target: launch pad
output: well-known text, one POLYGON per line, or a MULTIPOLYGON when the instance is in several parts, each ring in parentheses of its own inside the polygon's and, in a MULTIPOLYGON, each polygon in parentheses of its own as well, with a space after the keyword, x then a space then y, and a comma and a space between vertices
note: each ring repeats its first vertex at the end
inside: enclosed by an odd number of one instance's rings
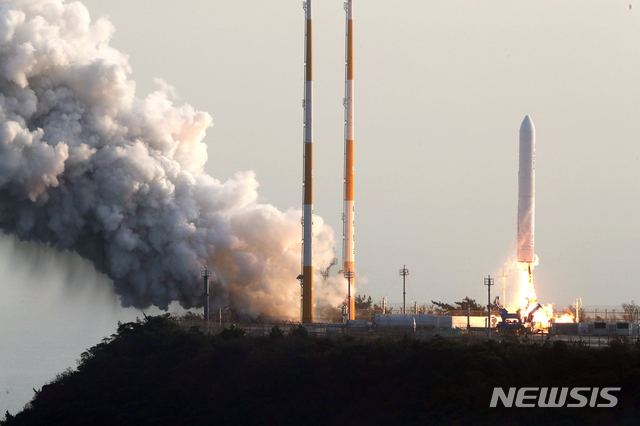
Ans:
POLYGON ((534 320, 534 314, 543 306, 538 303, 537 302, 535 307, 529 311, 529 303, 523 313, 523 309, 519 309, 515 312, 510 312, 504 307, 500 305, 499 297, 495 298, 494 305, 498 310, 502 319, 502 321, 497 324, 496 330, 501 333, 506 334, 512 334, 519 335, 529 333, 537 333, 543 331, 534 320))

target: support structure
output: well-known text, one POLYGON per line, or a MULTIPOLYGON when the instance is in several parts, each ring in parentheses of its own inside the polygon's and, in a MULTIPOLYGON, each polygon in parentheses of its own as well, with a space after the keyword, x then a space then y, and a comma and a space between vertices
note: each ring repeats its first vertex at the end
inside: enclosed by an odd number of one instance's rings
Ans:
POLYGON ((409 275, 409 271, 410 270, 406 269, 406 265, 403 265, 403 269, 399 269, 399 275, 404 277, 403 278, 403 314, 406 314, 406 276, 409 275))
POLYGON ((490 287, 495 284, 494 283, 494 279, 490 277, 490 274, 488 277, 484 279, 484 283, 488 288, 488 304, 487 309, 488 307, 487 322, 487 330, 489 331, 491 328, 491 304, 490 287))
POLYGON ((304 5, 306 19, 305 34, 305 95, 303 104, 304 108, 304 183, 303 218, 303 262, 302 285, 302 323, 310 323, 314 322, 313 289, 314 272, 313 259, 313 156, 313 73, 312 50, 312 0, 307 0, 304 5))
MULTIPOLYGON (((345 160, 344 193, 343 234, 343 271, 351 271, 351 283, 355 282, 354 240, 354 127, 354 67, 353 58, 354 54, 353 33, 353 1, 349 0, 345 2, 346 18, 346 56, 345 97, 343 102, 345 109, 345 160)), ((350 319, 355 319, 354 298, 350 302, 350 319)))
POLYGON ((321 276, 323 277, 323 281, 325 281, 327 280, 329 276, 329 272, 331 267, 338 264, 338 260, 336 256, 335 258, 335 248, 334 251, 334 257, 330 262, 330 263, 326 269, 320 271, 321 276))
POLYGON ((201 275, 204 281, 204 320, 208 323, 210 319, 210 290, 209 279, 212 275, 211 271, 205 265, 205 269, 201 271, 201 275))

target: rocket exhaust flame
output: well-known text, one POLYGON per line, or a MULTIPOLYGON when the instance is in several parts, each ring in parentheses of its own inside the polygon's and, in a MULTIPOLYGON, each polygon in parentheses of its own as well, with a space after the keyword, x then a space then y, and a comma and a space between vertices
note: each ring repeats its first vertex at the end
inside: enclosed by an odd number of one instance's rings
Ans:
MULTIPOLYGON (((211 271, 212 308, 229 305, 242 316, 271 315, 298 319, 299 309, 300 222, 301 210, 278 211, 273 205, 258 203, 257 182, 253 172, 238 173, 224 183, 203 172, 208 150, 202 140, 213 119, 188 105, 173 106, 168 85, 142 99, 135 98, 135 83, 127 78, 131 71, 125 55, 107 45, 115 29, 104 17, 92 23, 87 10, 79 1, 67 5, 62 0, 16 1, 3 2, 0 12, 0 142, 0 229, 24 240, 44 243, 62 250, 71 250, 92 261, 96 269, 110 277, 123 305, 142 308, 153 304, 165 310, 176 299, 185 307, 203 305, 200 271, 207 264, 211 271)), ((317 216, 313 224, 315 261, 324 266, 333 258, 334 232, 317 216)))
MULTIPOLYGON (((523 264, 528 266, 522 267, 520 294, 520 305, 523 314, 529 315, 538 303, 536 292, 534 286, 533 277, 531 271, 531 264, 523 264)), ((560 316, 555 316, 553 308, 553 304, 544 305, 534 313, 533 317, 534 327, 538 329, 543 329, 548 328, 551 322, 574 322, 574 317, 569 314, 564 314, 560 316)))

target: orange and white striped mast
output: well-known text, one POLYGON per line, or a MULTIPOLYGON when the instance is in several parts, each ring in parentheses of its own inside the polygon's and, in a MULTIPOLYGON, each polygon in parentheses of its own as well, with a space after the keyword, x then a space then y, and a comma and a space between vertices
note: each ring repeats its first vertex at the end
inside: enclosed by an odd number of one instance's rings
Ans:
POLYGON ((346 18, 346 77, 344 105, 345 109, 345 160, 343 234, 343 275, 347 277, 350 286, 349 290, 351 295, 349 303, 349 319, 355 319, 355 293, 351 289, 355 282, 354 255, 354 142, 354 75, 353 52, 353 1, 349 0, 345 2, 346 18))
POLYGON ((314 322, 313 289, 314 270, 313 263, 313 174, 313 90, 312 45, 312 0, 308 0, 303 3, 306 17, 305 40, 305 96, 303 105, 304 109, 304 180, 303 221, 303 267, 302 288, 303 296, 302 323, 310 323, 314 322))

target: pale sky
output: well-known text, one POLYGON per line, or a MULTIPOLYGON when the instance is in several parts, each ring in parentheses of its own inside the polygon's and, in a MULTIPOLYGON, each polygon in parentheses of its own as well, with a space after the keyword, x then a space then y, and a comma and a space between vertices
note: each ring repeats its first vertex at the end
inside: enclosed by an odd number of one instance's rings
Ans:
MULTIPOLYGON (((536 127, 536 252, 541 260, 533 274, 540 302, 562 308, 581 296, 585 305, 616 305, 640 298, 636 265, 640 250, 640 119, 640 3, 625 1, 490 1, 474 2, 354 0, 355 27, 356 259, 359 292, 395 303, 403 301, 399 268, 409 268, 407 299, 427 304, 431 299, 451 302, 468 296, 486 304, 485 276, 496 276, 515 249, 517 206, 518 130, 524 115, 530 115, 536 127)), ((255 170, 262 200, 283 210, 302 207, 303 1, 134 0, 84 0, 93 19, 107 15, 117 29, 110 45, 128 54, 140 98, 156 88, 156 76, 175 87, 179 100, 211 114, 214 123, 205 140, 210 151, 206 172, 223 181, 238 171, 255 170)), ((70 263, 68 256, 46 253, 34 257, 24 248, 14 251, 12 239, 3 237, 3 319, 34 318, 27 329, 43 334, 87 336, 68 349, 75 355, 50 367, 55 372, 73 364, 73 357, 115 330, 117 319, 132 320, 139 312, 118 308, 107 280, 94 274, 88 264, 70 263), (69 271, 80 271, 90 288, 65 287, 69 271)), ((343 176, 344 15, 343 0, 314 1, 315 212, 337 232, 336 252, 341 260, 343 176)), ((25 330, 15 330, 7 335, 17 342, 25 330)))
MULTIPOLYGON (((635 261, 640 256, 639 226, 635 216, 640 207, 639 126, 640 16, 627 2, 542 1, 530 2, 487 1, 466 3, 425 1, 387 2, 367 0, 355 3, 356 171, 356 263, 359 275, 358 291, 395 302, 402 301, 398 271, 405 263, 410 271, 408 297, 423 303, 432 299, 452 301, 468 296, 484 301, 483 276, 497 275, 516 245, 518 128, 524 116, 530 114, 537 129, 536 252, 541 259, 534 276, 540 301, 565 305, 582 295, 584 304, 611 305, 637 299, 635 261)), ((175 87, 179 101, 211 113, 214 123, 205 140, 209 148, 208 173, 222 181, 245 169, 256 171, 261 198, 282 210, 300 207, 302 170, 303 10, 300 1, 90 1, 85 1, 93 19, 107 15, 117 29, 110 45, 128 54, 140 98, 156 88, 155 76, 175 87)), ((325 0, 314 2, 315 178, 315 212, 336 230, 338 256, 341 260, 343 149, 344 46, 343 1, 325 0)))
MULTIPOLYGON (((395 302, 402 301, 398 271, 405 263, 410 271, 408 297, 420 302, 461 300, 465 295, 484 301, 483 276, 497 274, 515 247, 517 207, 518 131, 524 115, 531 115, 537 129, 536 251, 541 261, 534 274, 539 300, 565 306, 581 295, 585 305, 616 305, 638 298, 635 262, 640 256, 640 226, 635 217, 640 208, 640 120, 640 17, 627 1, 445 2, 419 0, 399 3, 367 0, 355 2, 356 263, 360 277, 368 277, 358 291, 395 302)), ((129 54, 140 97, 154 88, 153 77, 160 77, 176 88, 180 101, 211 113, 215 125, 205 138, 209 148, 208 173, 223 180, 242 170, 255 170, 263 199, 282 210, 300 206, 302 166, 303 14, 301 1, 86 1, 93 17, 108 15, 117 29, 111 45, 129 54)), ((341 236, 343 158, 344 22, 343 1, 325 0, 314 2, 315 210, 341 236)), ((335 247, 341 260, 341 243, 335 247)))

